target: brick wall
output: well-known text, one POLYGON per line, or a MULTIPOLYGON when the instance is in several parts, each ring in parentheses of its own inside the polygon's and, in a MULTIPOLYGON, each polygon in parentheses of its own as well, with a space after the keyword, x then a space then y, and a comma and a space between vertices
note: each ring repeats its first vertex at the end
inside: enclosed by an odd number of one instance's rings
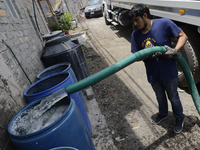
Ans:
POLYGON ((8 137, 7 126, 10 120, 16 112, 26 104, 26 102, 23 96, 23 93, 26 88, 30 86, 30 83, 17 62, 14 56, 6 45, 2 43, 2 39, 9 45, 18 60, 28 76, 32 83, 35 81, 36 76, 38 72, 44 69, 43 65, 40 59, 42 47, 42 43, 43 43, 40 32, 45 34, 48 32, 43 19, 39 11, 38 5, 36 5, 36 15, 40 30, 39 32, 36 25, 34 15, 32 0, 15 0, 13 4, 19 17, 12 17, 7 10, 4 0, 0 0, 0 150, 13 150, 14 148, 8 137))

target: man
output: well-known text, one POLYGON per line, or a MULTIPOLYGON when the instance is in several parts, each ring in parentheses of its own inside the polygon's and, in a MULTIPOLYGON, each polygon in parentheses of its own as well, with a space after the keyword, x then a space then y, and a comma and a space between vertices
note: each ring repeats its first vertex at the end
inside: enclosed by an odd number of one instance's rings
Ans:
POLYGON ((178 73, 175 62, 173 58, 178 58, 178 51, 183 47, 187 40, 187 37, 183 31, 174 23, 170 20, 165 18, 157 19, 152 19, 148 8, 143 4, 135 4, 129 13, 129 17, 134 25, 137 29, 132 33, 131 38, 131 52, 134 53, 145 48, 156 46, 165 46, 167 52, 164 54, 158 52, 148 57, 143 59, 145 64, 148 81, 151 84, 156 96, 158 102, 159 108, 159 112, 157 116, 152 119, 152 123, 157 124, 166 118, 168 114, 168 107, 167 96, 171 103, 174 117, 175 117, 176 121, 174 129, 174 133, 179 133, 182 131, 184 122, 184 117, 182 105, 179 97, 177 89, 178 85, 178 73), (171 42, 171 38, 179 38, 175 48, 170 48, 172 47, 171 42))

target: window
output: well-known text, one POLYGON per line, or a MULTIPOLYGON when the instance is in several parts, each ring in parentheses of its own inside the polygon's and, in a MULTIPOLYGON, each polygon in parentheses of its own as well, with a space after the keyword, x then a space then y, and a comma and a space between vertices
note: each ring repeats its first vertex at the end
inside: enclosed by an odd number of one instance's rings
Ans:
POLYGON ((15 0, 5 0, 3 1, 6 7, 8 12, 10 15, 11 16, 15 18, 19 18, 18 10, 17 12, 15 5, 16 7, 15 0))

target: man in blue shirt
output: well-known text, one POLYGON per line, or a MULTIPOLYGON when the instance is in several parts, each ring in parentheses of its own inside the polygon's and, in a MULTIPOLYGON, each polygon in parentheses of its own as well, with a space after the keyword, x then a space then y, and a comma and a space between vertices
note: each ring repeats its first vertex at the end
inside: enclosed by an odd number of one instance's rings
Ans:
POLYGON ((148 81, 151 84, 154 91, 155 92, 159 107, 159 112, 157 116, 152 119, 152 123, 156 124, 160 123, 163 119, 167 118, 168 112, 168 107, 167 96, 171 103, 174 117, 175 117, 176 121, 174 129, 174 133, 179 133, 182 131, 184 122, 184 117, 182 105, 177 91, 178 85, 178 71, 174 59, 171 59, 178 57, 178 51, 183 47, 187 40, 186 34, 174 23, 170 20, 165 18, 157 19, 152 19, 148 7, 143 4, 135 4, 129 13, 129 17, 132 21, 134 25, 137 29, 132 32, 131 39, 131 52, 134 53, 145 48, 156 46, 165 46, 167 52, 164 54, 158 52, 148 57, 143 59, 145 64, 148 81), (179 38, 175 48, 170 48, 172 47, 171 42, 171 38, 179 38))

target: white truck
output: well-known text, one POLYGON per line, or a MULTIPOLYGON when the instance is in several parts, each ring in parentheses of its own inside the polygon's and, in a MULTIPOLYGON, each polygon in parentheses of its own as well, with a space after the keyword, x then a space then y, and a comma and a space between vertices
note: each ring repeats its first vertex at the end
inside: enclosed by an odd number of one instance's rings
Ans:
MULTIPOLYGON (((149 7, 152 18, 162 18, 160 17, 168 18, 175 22, 188 36, 188 40, 185 45, 180 52, 183 56, 187 62, 190 68, 194 78, 196 84, 200 82, 200 0, 103 0, 103 6, 105 22, 107 25, 111 24, 116 25, 121 24, 119 25, 126 26, 131 24, 128 18, 128 13, 133 6, 138 3, 143 3, 149 7)), ((183 73, 179 66, 177 65, 179 71, 178 75, 179 79, 179 87, 186 87, 187 83, 183 73)), ((172 45, 175 45, 177 41, 176 39, 172 39, 172 45)))

